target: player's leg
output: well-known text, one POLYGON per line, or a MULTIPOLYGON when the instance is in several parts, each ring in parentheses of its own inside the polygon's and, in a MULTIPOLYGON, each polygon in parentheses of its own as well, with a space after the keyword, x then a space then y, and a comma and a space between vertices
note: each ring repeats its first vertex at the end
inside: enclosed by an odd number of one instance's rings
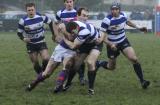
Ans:
POLYGON ((31 44, 30 43, 26 44, 27 51, 30 59, 33 65, 35 71, 38 75, 42 70, 42 68, 39 63, 38 58, 38 51, 37 46, 39 45, 35 44, 31 44))
POLYGON ((41 56, 42 60, 42 70, 44 71, 48 63, 50 57, 49 54, 47 46, 45 42, 40 44, 39 45, 39 52, 41 56))
POLYGON ((96 49, 92 49, 87 58, 88 73, 88 77, 89 87, 89 94, 92 95, 94 94, 94 83, 96 76, 95 66, 95 62, 97 61, 99 54, 100 56, 100 51, 96 49))
POLYGON ((96 61, 96 71, 100 68, 98 67, 103 67, 104 69, 111 70, 115 70, 116 68, 116 61, 117 55, 118 57, 120 53, 118 48, 116 51, 112 50, 110 46, 107 45, 106 48, 107 46, 107 51, 108 61, 105 61, 101 60, 103 61, 100 60, 96 61))
POLYGON ((29 91, 33 90, 39 83, 43 81, 50 76, 53 72, 58 66, 60 63, 55 61, 51 59, 50 59, 44 72, 41 72, 33 82, 32 80, 32 84, 31 82, 27 87, 26 90, 29 91))
POLYGON ((79 74, 79 80, 81 85, 85 85, 86 81, 84 74, 85 72, 85 63, 83 62, 81 66, 80 65, 80 69, 76 72, 79 74))
POLYGON ((123 52, 126 57, 132 62, 134 70, 142 85, 142 88, 146 89, 149 85, 151 83, 148 81, 144 80, 143 73, 141 66, 141 65, 138 61, 137 57, 133 48, 132 47, 128 47, 124 49, 123 48, 123 52))
POLYGON ((27 53, 29 54, 29 57, 33 65, 35 71, 38 75, 41 71, 42 73, 42 68, 39 63, 38 58, 38 53, 36 52, 27 53))
POLYGON ((59 92, 63 90, 63 85, 65 80, 67 79, 69 70, 72 68, 74 62, 73 57, 65 57, 63 61, 63 69, 60 71, 56 80, 56 85, 54 89, 54 93, 55 93, 59 92))
POLYGON ((67 82, 64 88, 64 90, 67 90, 70 86, 73 79, 77 71, 77 69, 78 71, 80 67, 84 61, 84 60, 87 56, 87 54, 83 53, 84 54, 79 54, 75 57, 74 58, 74 62, 75 60, 73 68, 69 70, 69 72, 67 82))

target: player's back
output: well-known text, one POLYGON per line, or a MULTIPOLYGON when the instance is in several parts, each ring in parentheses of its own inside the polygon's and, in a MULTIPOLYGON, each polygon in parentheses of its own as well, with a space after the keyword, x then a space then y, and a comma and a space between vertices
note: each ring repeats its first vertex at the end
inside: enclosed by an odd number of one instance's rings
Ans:
POLYGON ((85 40, 85 43, 91 43, 95 41, 95 40, 101 36, 98 35, 100 35, 98 30, 91 24, 85 23, 78 21, 74 21, 79 25, 80 29, 79 31, 78 38, 81 40, 85 40))

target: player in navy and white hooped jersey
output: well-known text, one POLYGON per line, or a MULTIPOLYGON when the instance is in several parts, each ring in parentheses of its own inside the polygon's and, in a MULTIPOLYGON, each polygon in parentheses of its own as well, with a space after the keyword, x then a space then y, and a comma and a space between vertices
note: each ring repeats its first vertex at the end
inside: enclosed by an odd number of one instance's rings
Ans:
POLYGON ((93 25, 85 23, 79 21, 75 21, 73 22, 69 22, 66 26, 66 28, 67 32, 71 34, 71 36, 76 37, 74 41, 75 42, 68 41, 70 40, 65 39, 65 43, 72 49, 78 49, 79 51, 78 50, 79 55, 77 56, 74 68, 74 70, 78 70, 85 59, 87 58, 87 61, 86 61, 89 68, 88 69, 88 73, 89 89, 88 91, 90 95, 93 95, 94 93, 94 82, 96 74, 95 67, 95 63, 100 53, 101 49, 101 44, 96 44, 97 39, 101 38, 100 37, 100 33, 99 32, 93 25))
POLYGON ((32 60, 33 66, 35 70, 38 74, 43 70, 44 70, 47 64, 49 59, 49 55, 47 46, 45 41, 44 32, 44 23, 49 24, 49 26, 51 30, 52 34, 54 34, 52 24, 52 22, 48 17, 40 15, 41 14, 36 13, 35 3, 27 3, 26 6, 27 15, 25 17, 21 18, 18 24, 18 30, 17 34, 21 40, 22 40, 26 43, 27 51, 29 55, 31 62, 32 60), (42 67, 39 63, 38 58, 38 54, 40 54, 42 59, 42 67))
POLYGON ((63 34, 59 31, 60 29, 59 28, 61 24, 62 24, 62 25, 67 23, 68 22, 75 20, 77 20, 77 11, 75 7, 74 9, 74 0, 64 0, 64 5, 65 7, 64 8, 59 10, 56 14, 56 18, 54 23, 54 27, 52 28, 54 28, 55 36, 54 35, 53 40, 59 43, 62 39, 63 34))
POLYGON ((27 43, 30 43, 35 44, 45 42, 44 33, 44 23, 48 24, 52 22, 51 21, 47 16, 43 16, 40 14, 36 13, 34 17, 30 18, 31 17, 25 16, 25 17, 20 19, 18 26, 18 31, 19 33, 23 33, 23 37, 31 39, 29 40, 31 41, 27 43))
POLYGON ((140 30, 141 31, 146 32, 147 29, 144 27, 140 28, 135 25, 135 24, 128 20, 126 14, 121 11, 121 8, 119 3, 115 2, 111 5, 111 14, 104 18, 101 25, 101 29, 103 32, 107 37, 104 42, 107 43, 107 50, 108 58, 109 58, 108 62, 106 61, 98 61, 97 63, 97 67, 99 67, 101 66, 105 68, 110 70, 114 70, 116 67, 116 61, 117 55, 118 57, 121 51, 129 60, 132 63, 137 76, 139 79, 143 89, 145 89, 149 86, 150 82, 145 80, 144 80, 143 76, 143 72, 142 71, 141 66, 138 60, 134 50, 131 46, 125 34, 125 28, 124 30, 126 23, 127 25, 140 30))
MULTIPOLYGON (((38 75, 36 79, 31 83, 28 85, 26 89, 29 91, 30 91, 35 88, 38 84, 50 76, 55 69, 56 71, 56 69, 60 63, 63 63, 63 70, 61 71, 60 72, 58 77, 56 81, 57 82, 54 91, 56 93, 61 91, 63 87, 63 83, 67 77, 68 73, 68 71, 72 68, 69 68, 73 66, 70 66, 74 64, 72 64, 73 62, 73 58, 74 58, 76 54, 77 53, 73 50, 62 40, 55 48, 50 59, 48 64, 45 70, 45 71, 38 75)), ((81 14, 79 14, 80 16, 80 20, 82 21, 86 21, 86 17, 81 16, 81 14)), ((74 40, 74 37, 70 37, 69 39, 74 40)))
MULTIPOLYGON (((57 12, 56 15, 56 21, 53 28, 54 28, 55 36, 53 39, 54 40, 59 43, 59 42, 63 44, 65 43, 63 41, 62 38, 64 34, 60 31, 58 30, 61 30, 61 27, 65 27, 65 24, 71 21, 73 21, 77 20, 77 9, 78 8, 74 7, 74 4, 75 0, 64 0, 64 5, 65 7, 57 12)), ((84 72, 85 64, 83 63, 80 70, 77 71, 79 75, 79 80, 81 85, 84 85, 86 80, 85 80, 84 76, 84 72)))

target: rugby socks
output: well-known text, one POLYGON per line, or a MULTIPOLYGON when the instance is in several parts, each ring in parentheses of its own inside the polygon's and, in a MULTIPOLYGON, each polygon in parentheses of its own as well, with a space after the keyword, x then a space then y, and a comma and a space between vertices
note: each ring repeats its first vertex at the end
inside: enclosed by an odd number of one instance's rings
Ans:
POLYGON ((32 83, 32 85, 36 85, 40 82, 41 82, 47 78, 42 76, 42 72, 37 76, 36 81, 35 79, 32 83))
POLYGON ((68 74, 67 70, 64 70, 60 71, 60 72, 56 81, 56 83, 58 86, 63 85, 63 84, 66 79, 68 75, 68 74))
POLYGON ((69 72, 67 81, 66 85, 71 85, 71 83, 76 73, 76 71, 72 69, 70 69, 69 72))
POLYGON ((134 64, 133 65, 134 69, 141 83, 144 81, 143 77, 143 73, 141 67, 142 66, 138 63, 134 64))
POLYGON ((48 63, 48 60, 43 60, 42 63, 42 71, 45 71, 45 69, 48 63))
POLYGON ((34 69, 37 74, 41 73, 42 71, 42 67, 38 64, 40 63, 37 63, 34 65, 34 69))
POLYGON ((96 71, 88 71, 88 77, 89 85, 89 89, 93 89, 94 87, 94 83, 96 76, 96 71))
POLYGON ((84 61, 82 65, 81 65, 79 70, 77 71, 79 75, 79 79, 84 78, 85 65, 84 61))

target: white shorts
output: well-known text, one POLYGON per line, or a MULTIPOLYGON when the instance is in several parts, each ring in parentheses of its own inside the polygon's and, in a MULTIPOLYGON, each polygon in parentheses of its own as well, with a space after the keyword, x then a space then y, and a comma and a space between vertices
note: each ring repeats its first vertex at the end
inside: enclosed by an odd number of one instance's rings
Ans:
POLYGON ((72 50, 68 49, 65 48, 58 44, 55 48, 52 54, 51 59, 52 59, 57 62, 62 62, 64 58, 67 58, 72 57, 76 55, 76 52, 72 50))

